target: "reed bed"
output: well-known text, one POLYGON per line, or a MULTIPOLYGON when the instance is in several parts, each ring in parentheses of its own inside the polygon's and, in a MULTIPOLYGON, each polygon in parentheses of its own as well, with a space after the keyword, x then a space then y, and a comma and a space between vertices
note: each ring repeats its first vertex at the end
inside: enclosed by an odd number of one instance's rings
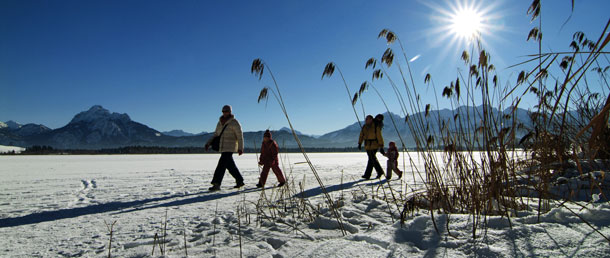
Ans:
MULTIPOLYGON (((364 81, 353 96, 341 70, 331 61, 323 69, 322 78, 329 77, 338 71, 349 98, 356 120, 360 123, 357 107, 358 101, 365 115, 362 96, 372 89, 390 114, 391 110, 385 99, 387 91, 395 96, 400 112, 406 116, 405 121, 397 121, 390 115, 391 123, 400 140, 404 167, 412 171, 413 181, 424 181, 422 187, 404 187, 411 192, 396 189, 387 181, 371 188, 371 197, 386 200, 389 214, 398 214, 402 223, 418 209, 428 210, 437 229, 434 213, 452 214, 456 213, 469 214, 472 218, 472 238, 478 238, 481 230, 487 228, 487 215, 502 216, 509 221, 523 210, 535 208, 539 215, 549 210, 552 204, 561 205, 571 201, 570 197, 558 196, 551 189, 564 168, 573 162, 583 175, 583 163, 589 163, 593 160, 610 158, 610 92, 606 73, 610 68, 610 62, 603 50, 610 41, 609 29, 610 21, 602 28, 596 40, 589 40, 583 32, 575 32, 569 46, 571 51, 542 53, 542 41, 541 1, 534 0, 527 11, 533 21, 539 22, 528 34, 527 40, 538 44, 538 53, 530 55, 528 60, 510 67, 525 67, 513 82, 499 77, 491 55, 482 45, 480 35, 473 36, 469 49, 461 53, 463 69, 457 71, 456 78, 438 91, 431 74, 426 74, 422 81, 414 77, 405 46, 399 37, 389 29, 382 29, 377 36, 388 44, 380 59, 369 58, 364 67, 372 70, 371 81, 364 81), (439 98, 447 99, 453 111, 450 117, 443 117, 431 111, 439 106, 439 98), (435 103, 423 103, 420 96, 422 89, 432 88, 435 93, 435 103), (520 104, 533 97, 538 103, 528 108, 526 120, 520 112, 520 104), (593 87, 587 76, 593 73, 598 77, 600 87, 593 87), (407 152, 407 134, 415 144, 415 152, 407 152), (408 129, 407 133, 398 129, 403 122, 408 129)), ((263 191, 256 206, 258 218, 275 219, 291 211, 293 218, 312 220, 316 210, 305 198, 297 199, 297 184, 293 179, 287 188, 270 192, 263 191)), ((293 128, 275 78, 269 70, 275 88, 265 87, 261 90, 258 101, 266 100, 270 91, 278 102, 290 126, 293 135, 323 192, 328 206, 332 210, 336 220, 341 224, 341 216, 303 148, 293 128)), ((603 189, 608 188, 598 178, 590 177, 590 194, 597 193, 607 201, 603 189)), ((252 63, 252 72, 261 78, 266 64, 259 58, 252 63)), ((359 189, 365 196, 367 191, 359 189)), ((450 219, 445 226, 449 228, 450 219)), ((604 235, 592 227, 599 234, 604 235)))

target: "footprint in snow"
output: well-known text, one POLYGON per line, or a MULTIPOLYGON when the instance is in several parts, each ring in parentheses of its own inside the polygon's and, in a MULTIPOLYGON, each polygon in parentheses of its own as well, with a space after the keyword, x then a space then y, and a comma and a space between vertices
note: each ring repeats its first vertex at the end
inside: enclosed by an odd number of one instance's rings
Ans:
POLYGON ((86 180, 82 179, 81 181, 82 185, 82 190, 85 190, 89 187, 90 183, 86 180))

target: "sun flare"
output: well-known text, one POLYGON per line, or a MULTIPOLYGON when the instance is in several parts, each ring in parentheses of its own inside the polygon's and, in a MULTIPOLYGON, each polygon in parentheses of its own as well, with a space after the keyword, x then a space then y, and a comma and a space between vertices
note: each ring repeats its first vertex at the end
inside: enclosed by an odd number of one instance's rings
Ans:
POLYGON ((452 15, 451 20, 450 29, 455 35, 459 37, 468 39, 476 36, 480 34, 483 27, 482 22, 483 18, 481 14, 476 11, 477 10, 470 8, 465 9, 459 9, 452 15))
POLYGON ((438 47, 442 50, 440 55, 446 55, 450 53, 458 53, 458 57, 466 49, 470 50, 470 47, 479 45, 489 49, 491 41, 501 40, 501 32, 506 30, 505 22, 504 5, 506 5, 506 0, 483 1, 481 0, 446 0, 442 1, 428 1, 424 3, 433 11, 431 15, 432 26, 428 31, 427 38, 431 39, 431 46, 438 47))

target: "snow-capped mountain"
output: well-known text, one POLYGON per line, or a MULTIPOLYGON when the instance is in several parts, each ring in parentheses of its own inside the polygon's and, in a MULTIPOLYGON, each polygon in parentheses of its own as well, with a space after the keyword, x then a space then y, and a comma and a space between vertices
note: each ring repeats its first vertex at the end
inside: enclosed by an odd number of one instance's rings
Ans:
POLYGON ((30 124, 21 125, 18 129, 14 130, 14 133, 21 136, 31 136, 40 134, 51 130, 51 129, 43 125, 30 123, 30 124))
MULTIPOLYGON (((291 133, 291 129, 288 127, 283 127, 277 131, 282 131, 286 132, 291 133)), ((297 130, 294 131, 298 134, 303 134, 303 133, 297 130)))
POLYGON ((102 121, 106 121, 110 120, 117 121, 124 123, 131 121, 130 117, 125 113, 121 114, 116 112, 112 113, 108 110, 99 105, 93 105, 89 110, 81 112, 74 116, 70 123, 71 124, 82 122, 89 123, 96 123, 102 121))
POLYGON ((186 132, 182 130, 180 130, 176 129, 178 130, 165 131, 161 133, 168 136, 180 137, 187 136, 195 136, 207 134, 207 132, 203 132, 195 134, 193 133, 186 132))
POLYGON ((132 145, 155 145, 159 137, 163 137, 161 133, 143 124, 132 121, 127 114, 112 113, 101 106, 97 105, 86 111, 78 113, 66 126, 40 135, 31 140, 38 145, 47 145, 59 148, 81 148, 86 149, 109 148, 132 145))
MULTIPOLYGON (((448 109, 432 110, 426 117, 425 112, 413 114, 408 117, 414 121, 418 121, 414 119, 421 119, 429 128, 428 134, 437 137, 439 135, 438 131, 442 126, 442 122, 446 124, 448 130, 455 131, 455 123, 451 122, 455 119, 460 119, 463 125, 471 124, 469 128, 475 128, 481 124, 482 106, 474 107, 461 106, 453 110, 448 109)), ((390 141, 394 141, 399 147, 402 138, 407 148, 411 148, 416 146, 414 138, 404 117, 393 113, 385 113, 384 114, 384 126, 382 132, 386 147, 390 141), (400 136, 396 131, 400 132, 400 136)), ((335 147, 352 147, 357 146, 357 140, 359 136, 361 125, 356 122, 342 129, 322 135, 317 139, 328 141, 335 147)), ((519 109, 515 112, 516 120, 527 127, 531 127, 532 123, 529 117, 529 111, 522 109, 519 109)), ((502 114, 510 114, 511 110, 508 108, 503 111, 493 110, 494 117, 498 117, 502 114)), ((518 130, 517 137, 522 136, 526 133, 525 130, 518 130)))
MULTIPOLYGON (((46 145, 61 149, 89 149, 112 148, 131 146, 187 147, 198 146, 204 146, 213 133, 190 134, 179 129, 162 133, 143 124, 133 121, 127 114, 115 113, 96 105, 85 111, 78 113, 66 126, 53 130, 42 125, 30 124, 22 125, 13 121, 0 124, 0 145, 8 145, 24 147, 35 145, 46 145)), ((356 147, 361 126, 357 123, 353 123, 345 128, 328 133, 318 137, 314 137, 297 132, 304 147, 333 148, 356 147)), ((431 135, 436 135, 441 123, 445 122, 450 130, 454 130, 454 125, 451 121, 457 116, 464 117, 463 123, 471 124, 470 128, 475 128, 480 119, 471 116, 466 119, 464 114, 475 114, 480 107, 460 107, 453 110, 446 109, 430 111, 427 118, 423 112, 411 115, 409 119, 420 117, 426 121, 429 126, 431 135)), ((385 118, 384 123, 383 134, 386 144, 390 141, 395 141, 399 146, 400 140, 396 127, 407 147, 414 147, 415 143, 404 117, 391 113, 384 113, 385 118)), ((272 132, 274 138, 282 148, 295 148, 297 145, 289 129, 285 127, 272 132)), ((264 130, 252 132, 244 132, 244 143, 246 148, 259 148, 264 130)), ((523 122, 527 128, 528 111, 519 109, 517 113, 517 120, 523 122)), ((495 110, 496 117, 502 111, 495 110)), ((504 110, 505 114, 511 112, 504 110)))
POLYGON ((35 124, 31 123, 23 125, 11 120, 6 122, 0 122, 0 144, 9 145, 15 145, 24 146, 25 144, 24 138, 34 137, 35 136, 51 130, 51 129, 43 125, 39 124, 35 124))
POLYGON ((14 121, 10 120, 5 123, 5 125, 9 128, 15 130, 15 129, 19 129, 22 125, 14 121))

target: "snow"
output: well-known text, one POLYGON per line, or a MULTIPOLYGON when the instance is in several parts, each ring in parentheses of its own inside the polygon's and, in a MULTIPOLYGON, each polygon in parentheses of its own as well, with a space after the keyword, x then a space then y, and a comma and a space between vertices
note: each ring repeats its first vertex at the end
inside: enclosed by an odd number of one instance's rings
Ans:
POLYGON ((19 129, 22 125, 14 121, 10 120, 3 124, 7 125, 5 126, 11 129, 19 129))
POLYGON ((25 150, 25 148, 21 147, 12 146, 8 146, 0 145, 0 153, 8 153, 14 151, 15 153, 19 153, 25 150))
MULTIPOLYGON (((403 226, 399 221, 399 212, 380 198, 379 182, 359 180, 367 160, 364 153, 314 153, 310 157, 334 201, 344 198, 338 205, 348 235, 342 236, 337 222, 325 206, 325 199, 301 154, 282 155, 283 168, 290 182, 303 183, 305 192, 313 206, 320 205, 320 213, 311 221, 296 220, 291 216, 275 219, 263 219, 256 224, 254 205, 262 194, 255 186, 259 174, 254 154, 235 155, 236 162, 245 178, 246 187, 238 190, 231 188, 236 183, 229 173, 225 175, 221 191, 211 193, 207 191, 219 154, 181 155, 20 156, 0 156, 0 236, 0 257, 74 257, 107 256, 109 233, 105 224, 115 222, 111 254, 116 257, 150 257, 156 234, 162 235, 164 217, 167 211, 166 257, 185 257, 185 243, 190 257, 240 257, 240 237, 243 257, 472 257, 550 257, 610 257, 610 244, 580 219, 583 218, 603 234, 610 235, 610 206, 607 202, 593 203, 565 204, 569 209, 552 204, 550 212, 539 215, 534 211, 524 211, 509 220, 494 216, 487 217, 488 232, 478 232, 478 238, 472 239, 472 216, 457 214, 434 214, 434 222, 428 212, 420 210, 408 215, 403 226), (245 205, 248 216, 237 207, 245 205), (435 221, 440 234, 435 232, 435 221)), ((404 185, 415 186, 411 173, 408 169, 402 181, 394 179, 390 183, 397 193, 412 190, 404 185)), ((279 194, 275 177, 271 174, 267 181, 266 196, 279 194)), ((155 245, 155 257, 160 255, 159 246, 155 245)))
POLYGON ((99 120, 118 120, 123 122, 127 122, 131 121, 130 117, 126 114, 115 113, 117 112, 112 113, 108 110, 99 105, 93 105, 89 110, 81 112, 72 119, 70 123, 87 122, 95 122, 99 120))

